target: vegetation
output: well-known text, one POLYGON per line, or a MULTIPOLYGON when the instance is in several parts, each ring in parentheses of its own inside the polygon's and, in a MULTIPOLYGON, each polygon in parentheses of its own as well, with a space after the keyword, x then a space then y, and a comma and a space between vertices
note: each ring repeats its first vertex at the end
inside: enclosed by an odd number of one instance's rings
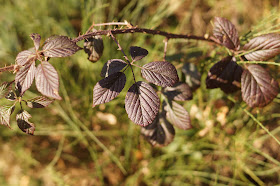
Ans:
MULTIPOLYGON (((124 25, 114 26, 123 30, 128 26, 161 30, 171 33, 200 35, 207 40, 212 33, 211 21, 213 19, 215 40, 209 39, 210 43, 196 40, 167 40, 162 37, 136 33, 117 35, 117 40, 112 33, 108 33, 118 45, 114 45, 114 41, 108 37, 104 37, 104 53, 97 63, 91 63, 86 60, 87 56, 81 52, 66 58, 49 59, 57 72, 55 76, 59 77, 60 92, 49 92, 41 89, 37 82, 43 79, 41 73, 36 73, 36 86, 21 84, 20 90, 7 96, 11 101, 22 102, 18 97, 24 93, 26 105, 34 109, 34 103, 40 102, 45 106, 53 101, 46 98, 38 97, 36 88, 46 96, 64 100, 54 102, 47 107, 47 112, 41 109, 31 111, 16 107, 13 116, 18 121, 11 120, 12 131, 1 129, 2 155, 0 181, 5 184, 36 185, 73 185, 80 184, 91 185, 122 184, 133 185, 137 184, 156 185, 208 184, 241 185, 256 184, 260 185, 275 184, 279 182, 280 159, 278 154, 279 144, 279 97, 272 99, 278 95, 278 84, 274 79, 279 80, 278 56, 272 61, 265 61, 279 53, 274 51, 266 53, 259 58, 252 54, 256 42, 264 43, 271 39, 268 45, 275 46, 274 41, 278 41, 279 21, 279 13, 273 7, 276 3, 268 1, 254 1, 254 16, 244 16, 247 12, 246 6, 252 8, 251 2, 234 1, 232 8, 221 2, 211 1, 159 1, 107 1, 69 1, 65 2, 47 1, 38 2, 13 0, 2 2, 1 13, 0 60, 2 66, 7 65, 7 69, 12 66, 18 53, 32 46, 29 34, 36 32, 41 35, 31 35, 40 60, 42 53, 46 57, 58 57, 46 50, 52 47, 57 37, 48 38, 52 34, 66 35, 74 39, 78 34, 85 33, 92 23, 97 23, 126 20, 124 25), (132 124, 126 116, 123 101, 127 91, 133 92, 130 87, 135 81, 134 73, 140 73, 140 69, 126 73, 128 83, 123 84, 123 75, 118 76, 124 87, 116 99, 108 103, 99 105, 98 97, 93 98, 95 108, 92 109, 92 88, 98 82, 99 88, 95 86, 94 91, 102 89, 102 81, 99 75, 104 63, 111 59, 123 59, 123 54, 118 50, 120 41, 122 52, 131 50, 132 62, 144 58, 138 63, 149 69, 156 67, 155 63, 146 63, 164 58, 176 67, 180 80, 185 80, 188 84, 195 76, 188 71, 196 65, 197 69, 196 74, 201 74, 201 86, 193 92, 193 99, 183 103, 184 109, 188 110, 193 128, 189 130, 176 130, 176 136, 173 142, 163 148, 153 148, 140 136, 140 128, 132 124), (256 76, 256 72, 271 72, 263 78, 256 78, 255 86, 261 85, 264 79, 270 81, 262 91, 264 98, 254 102, 250 97, 250 90, 242 88, 242 99, 240 92, 232 94, 236 87, 215 82, 217 76, 221 77, 217 69, 221 68, 221 61, 235 67, 235 58, 227 57, 227 53, 233 54, 241 60, 243 56, 251 61, 238 61, 239 65, 243 64, 249 68, 243 76, 250 78, 256 76), (233 42, 229 43, 223 37, 219 38, 220 27, 216 25, 227 25, 232 32, 230 38, 233 42), (29 122, 30 116, 27 112, 32 113, 32 120, 36 125, 35 136, 25 136, 15 128, 16 122, 24 132, 32 134, 34 130, 33 124, 29 122), (47 41, 40 53, 38 41, 40 37, 47 41), (240 31, 240 44, 249 52, 240 51, 238 34, 233 25, 240 31), (215 16, 227 17, 234 25, 226 20, 215 16), (257 63, 263 66, 249 65, 243 63, 257 63), (218 47, 212 43, 226 46, 218 47), (205 88, 222 88, 210 90, 205 88), (249 108, 257 106, 265 108, 249 108), (243 99, 249 106, 244 105, 243 99)), ((162 83, 149 78, 150 74, 142 69, 141 73, 147 81, 163 86, 170 86, 170 81, 162 83)), ((68 54, 76 53, 80 49, 65 37, 58 37, 73 48, 68 54)), ((1 73, 2 80, 13 82, 14 74, 1 73)), ((155 114, 144 123, 131 119, 136 123, 146 126, 157 115, 155 114)), ((21 82, 21 70, 16 68, 17 73, 16 82, 21 82)), ((178 77, 168 73, 173 85, 178 77)), ((163 92, 167 97, 172 90, 165 88, 163 92)), ((173 103, 173 107, 182 108, 177 103, 173 103)), ((126 109, 130 119, 133 114, 126 109)), ((57 83, 50 86, 57 90, 57 83)), ((249 82, 241 78, 243 85, 249 82)), ((7 101, 2 100, 0 105, 5 105, 7 101)), ((22 62, 21 58, 17 58, 17 64, 22 62)), ((6 88, 10 84, 3 84, 6 88)), ((43 61, 42 65, 48 64, 43 61)))

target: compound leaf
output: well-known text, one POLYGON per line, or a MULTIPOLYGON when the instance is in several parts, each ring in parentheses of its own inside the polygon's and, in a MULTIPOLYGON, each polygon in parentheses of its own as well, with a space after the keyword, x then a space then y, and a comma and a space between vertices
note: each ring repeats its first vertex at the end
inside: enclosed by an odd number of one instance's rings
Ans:
POLYGON ((66 36, 50 36, 46 41, 43 47, 43 52, 44 56, 49 57, 65 57, 70 56, 74 54, 81 49, 78 45, 69 38, 66 36))
POLYGON ((32 99, 26 100, 25 102, 28 107, 33 108, 44 108, 46 107, 54 101, 54 100, 48 98, 43 96, 39 96, 37 97, 36 97, 32 99))
POLYGON ((30 88, 33 82, 35 75, 36 71, 35 62, 31 62, 33 63, 28 64, 20 69, 16 74, 15 81, 15 83, 16 85, 21 87, 20 90, 21 90, 20 94, 22 95, 24 92, 30 88))
POLYGON ((95 86, 93 90, 93 107, 100 104, 109 102, 110 101, 117 97, 124 87, 126 82, 126 78, 125 74, 121 72, 117 72, 99 81, 95 86))
POLYGON ((179 128, 185 130, 191 129, 192 128, 191 123, 190 117, 188 112, 179 104, 173 101, 169 102, 168 103, 164 101, 163 103, 163 107, 166 112, 166 116, 167 120, 169 120, 170 123, 179 128))
POLYGON ((35 77, 36 82, 36 86, 39 92, 40 92, 44 95, 55 99, 61 99, 58 92, 59 90, 59 79, 58 74, 54 67, 48 62, 47 61, 43 61, 40 65, 38 65, 35 77))
POLYGON ((32 123, 28 121, 31 117, 31 116, 28 112, 24 110, 20 110, 16 116, 16 120, 19 128, 24 132, 28 134, 33 135, 35 130, 35 125, 32 123))
POLYGON ((133 61, 137 61, 142 59, 143 58, 148 55, 148 51, 146 49, 136 46, 131 46, 130 49, 130 54, 132 58, 133 61))
POLYGON ((148 141, 154 146, 158 146, 160 147, 165 146, 169 144, 173 141, 175 135, 175 131, 173 127, 165 118, 161 116, 157 116, 155 120, 149 125, 141 128, 141 133, 146 139, 148 141))
POLYGON ((262 67, 258 65, 249 65, 247 70, 246 70, 242 73, 241 82, 242 99, 251 107, 263 107, 270 103, 277 95, 279 91, 279 87, 278 82, 274 80, 266 70, 262 67))
POLYGON ((172 64, 166 61, 162 61, 156 62, 158 61, 154 62, 151 62, 147 64, 146 64, 142 67, 141 71, 143 78, 144 78, 151 83, 152 83, 159 86, 166 87, 170 87, 172 86, 179 81, 179 80, 176 69, 172 64))
POLYGON ((15 106, 14 105, 12 106, 0 106, 0 123, 3 125, 10 127, 10 117, 14 110, 15 106))
POLYGON ((215 37, 219 40, 219 42, 225 46, 230 49, 237 50, 240 48, 240 43, 239 39, 238 32, 233 24, 228 20, 224 18, 220 17, 215 17, 214 20, 214 26, 213 33, 215 37))
POLYGON ((112 60, 108 60, 104 65, 101 71, 101 77, 108 77, 110 75, 120 71, 121 70, 127 65, 126 62, 120 59, 110 59, 112 60))
POLYGON ((142 126, 146 126, 152 123, 156 117, 159 111, 160 101, 159 103, 159 98, 153 88, 148 84, 144 82, 140 81, 131 86, 129 89, 125 99, 125 108, 129 118, 135 123, 142 126))
POLYGON ((177 101, 182 101, 191 100, 192 98, 192 93, 190 88, 187 84, 182 82, 178 82, 172 87, 166 87, 163 92, 169 99, 177 101))
POLYGON ((209 89, 220 88, 226 93, 232 93, 240 89, 241 76, 243 71, 242 67, 237 64, 235 58, 231 56, 229 56, 224 58, 220 61, 211 67, 211 68, 206 79, 206 87, 209 89))
POLYGON ((29 50, 25 50, 19 53, 16 58, 16 63, 19 65, 23 66, 29 62, 31 61, 35 61, 36 57, 36 51, 35 53, 34 48, 33 48, 29 50))
POLYGON ((253 50, 247 54, 244 55, 247 60, 254 61, 265 61, 276 56, 276 55, 280 54, 280 34, 270 33, 272 34, 267 34, 256 37, 250 40, 249 43, 245 44, 243 48, 243 49, 248 51, 253 50))

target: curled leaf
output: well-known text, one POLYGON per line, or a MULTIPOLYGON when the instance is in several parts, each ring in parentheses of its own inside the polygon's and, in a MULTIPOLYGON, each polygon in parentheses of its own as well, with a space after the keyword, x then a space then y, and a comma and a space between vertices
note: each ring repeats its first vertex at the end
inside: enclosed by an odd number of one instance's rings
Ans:
POLYGON ((141 128, 141 134, 154 146, 158 146, 160 147, 165 146, 169 144, 173 141, 175 135, 175 131, 173 127, 165 118, 161 116, 157 116, 155 120, 149 125, 141 128))
POLYGON ((31 62, 33 63, 28 64, 20 69, 16 74, 15 81, 15 83, 16 85, 21 87, 20 90, 21 90, 20 95, 23 95, 24 92, 30 88, 33 82, 35 75, 36 71, 35 62, 31 62))
POLYGON ((279 91, 279 86, 277 81, 273 79, 267 71, 262 67, 258 65, 249 65, 247 70, 246 70, 242 73, 241 82, 242 99, 251 107, 263 107, 270 103, 277 95, 279 91))
POLYGON ((176 68, 170 63, 166 61, 161 61, 157 62, 151 62, 147 64, 146 64, 142 67, 141 71, 143 78, 144 78, 151 83, 152 83, 159 86, 166 87, 170 87, 172 86, 179 81, 179 78, 177 74, 176 68))
POLYGON ((49 57, 65 57, 70 56, 74 54, 81 49, 78 45, 69 38, 66 36, 50 36, 46 41, 43 47, 43 52, 44 56, 49 57))
POLYGON ((146 49, 136 46, 131 46, 130 49, 130 54, 132 58, 133 61, 137 61, 142 59, 143 58, 148 55, 148 51, 146 49))
POLYGON ((238 32, 233 24, 228 20, 224 18, 220 17, 215 17, 214 20, 214 27, 213 32, 214 36, 218 39, 220 43, 227 47, 227 48, 232 49, 237 51, 240 47, 240 43, 239 39, 238 32))
POLYGON ((61 99, 58 92, 59 90, 59 79, 58 74, 54 67, 48 62, 47 61, 43 61, 37 68, 36 75, 35 73, 36 86, 39 92, 40 92, 44 95, 55 99, 61 99))
POLYGON ((186 130, 190 129, 192 128, 191 123, 190 117, 188 112, 179 104, 173 101, 169 102, 165 102, 165 100, 163 103, 163 107, 166 112, 166 117, 169 122, 175 126, 181 129, 186 130))
POLYGON ((125 74, 121 72, 117 72, 99 81, 95 86, 93 90, 93 107, 100 104, 109 102, 110 101, 117 97, 124 87, 126 82, 126 78, 125 74))
POLYGON ((252 51, 244 55, 247 60, 254 61, 265 61, 276 56, 276 55, 280 54, 280 34, 272 33, 271 34, 267 34, 256 37, 252 39, 245 45, 244 44, 243 50, 252 51))
POLYGON ((34 44, 36 50, 38 50, 40 46, 41 37, 40 34, 35 33, 31 33, 33 34, 30 34, 30 38, 33 40, 34 44))
POLYGON ((131 86, 129 89, 125 99, 125 108, 129 118, 135 123, 142 126, 146 126, 152 123, 156 117, 159 111, 159 105, 160 107, 159 99, 156 93, 152 87, 148 84, 144 82, 140 81, 131 86))
POLYGON ((28 112, 24 110, 20 110, 16 116, 16 120, 19 128, 24 132, 28 134, 33 135, 35 130, 35 125, 32 123, 28 121, 31 117, 31 116, 28 112))
POLYGON ((110 59, 112 60, 108 60, 104 65, 101 71, 101 77, 108 77, 108 76, 120 71, 127 65, 126 62, 120 59, 110 59))
POLYGON ((192 98, 192 93, 190 88, 186 83, 178 82, 172 87, 166 87, 163 92, 169 99, 177 101, 182 101, 191 100, 192 98))
POLYGON ((44 108, 46 107, 54 101, 54 100, 48 98, 43 96, 39 96, 37 97, 36 97, 32 99, 26 100, 25 102, 28 107, 33 108, 44 108))
POLYGON ((226 93, 232 93, 240 89, 241 75, 243 71, 242 67, 237 64, 235 58, 231 56, 229 56, 224 58, 220 61, 219 62, 212 66, 208 73, 206 80, 206 87, 209 89, 220 88, 226 93))
POLYGON ((3 82, 0 86, 0 99, 7 96, 11 90, 11 83, 7 82, 3 82))
POLYGON ((10 117, 14 110, 15 106, 13 105, 11 106, 0 106, 0 124, 10 127, 10 117))
MULTIPOLYGON (((88 55, 88 60, 92 62, 97 62, 100 58, 102 56, 104 47, 103 42, 103 40, 101 36, 99 35, 95 36, 94 36, 91 38, 85 39, 84 46, 84 50, 88 55)), ((94 28, 93 31, 96 31, 94 28)))

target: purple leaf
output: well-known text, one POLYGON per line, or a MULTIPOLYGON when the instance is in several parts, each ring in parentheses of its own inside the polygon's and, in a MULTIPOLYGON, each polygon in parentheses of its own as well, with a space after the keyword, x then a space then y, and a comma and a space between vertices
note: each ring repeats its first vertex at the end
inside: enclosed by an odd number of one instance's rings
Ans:
POLYGON ((36 97, 32 99, 27 100, 25 101, 27 106, 31 108, 44 108, 46 107, 54 101, 54 100, 48 98, 43 96, 39 96, 37 97, 36 97))
POLYGON ((58 74, 54 67, 48 62, 47 61, 43 61, 37 68, 37 71, 35 77, 36 82, 36 86, 39 92, 40 92, 44 95, 55 99, 61 99, 58 92, 59 90, 59 79, 58 74))
POLYGON ((31 116, 28 112, 24 110, 20 110, 18 114, 16 116, 16 120, 19 128, 24 132, 28 134, 33 135, 35 130, 35 125, 32 123, 28 121, 31 117, 31 116))
POLYGON ((177 101, 184 101, 191 100, 192 98, 192 93, 190 88, 186 83, 178 82, 172 87, 168 87, 164 88, 164 92, 163 92, 169 99, 177 101))
POLYGON ((130 49, 130 54, 132 58, 133 61, 137 61, 142 59, 143 58, 148 55, 148 51, 146 49, 139 47, 135 46, 131 46, 130 49))
POLYGON ((276 56, 276 55, 280 54, 280 34, 271 33, 271 34, 262 35, 254 38, 249 41, 250 42, 245 45, 244 45, 243 49, 248 51, 252 50, 252 51, 244 55, 247 60, 252 61, 265 61, 276 56))
POLYGON ((279 91, 279 87, 278 82, 274 80, 266 70, 262 67, 258 65, 249 65, 247 70, 246 70, 242 73, 241 82, 242 99, 251 107, 263 107, 270 103, 277 95, 279 91))
POLYGON ((149 125, 141 128, 141 134, 154 146, 160 146, 158 147, 166 146, 172 142, 174 138, 175 134, 175 131, 173 127, 165 118, 161 116, 157 116, 155 120, 149 125))
POLYGON ((167 120, 169 120, 170 123, 179 128, 185 130, 191 129, 192 128, 191 123, 190 117, 188 112, 182 106, 177 103, 173 101, 169 102, 168 103, 164 101, 163 103, 163 107, 166 112, 166 116, 167 120))
POLYGON ((31 33, 33 34, 30 34, 30 38, 33 40, 34 44, 36 50, 38 50, 40 46, 41 37, 40 34, 35 33, 31 33))
POLYGON ((213 32, 214 36, 218 39, 220 43, 227 47, 227 48, 232 49, 237 51, 240 47, 240 43, 239 39, 238 32, 233 24, 228 20, 224 18, 220 17, 215 17, 214 20, 214 27, 213 32))
POLYGON ((30 49, 32 50, 25 50, 21 52, 17 55, 16 60, 17 64, 23 66, 29 62, 37 60, 36 59, 36 51, 35 53, 34 48, 30 49))
POLYGON ((20 86, 20 91, 21 89, 20 95, 23 95, 25 91, 29 89, 31 86, 33 82, 35 75, 36 71, 35 62, 31 62, 33 63, 28 64, 20 69, 16 74, 15 81, 16 86, 20 86))
POLYGON ((10 117, 14 110, 15 106, 14 105, 12 106, 0 106, 0 124, 10 127, 10 117))
POLYGON ((159 99, 156 93, 152 87, 148 84, 144 82, 140 81, 131 86, 129 89, 125 99, 125 108, 129 118, 135 123, 142 126, 146 126, 152 123, 156 117, 159 111, 159 105, 160 107, 159 99))
POLYGON ((112 60, 108 60, 104 65, 101 71, 101 77, 108 77, 108 76, 120 71, 125 67, 126 67, 127 63, 124 61, 120 59, 110 59, 112 60))
POLYGON ((49 57, 65 57, 70 56, 74 54, 81 49, 78 45, 66 36, 50 36, 46 41, 43 47, 43 52, 44 56, 49 57))
POLYGON ((144 78, 151 83, 152 83, 159 86, 166 87, 170 87, 172 86, 179 81, 179 80, 176 69, 172 64, 166 61, 160 61, 158 62, 151 62, 147 64, 146 64, 142 67, 141 71, 143 78, 144 78))
POLYGON ((93 90, 93 107, 100 104, 109 102, 110 101, 117 97, 124 87, 126 82, 126 78, 125 74, 121 72, 118 72, 111 75, 110 75, 104 79, 100 80, 95 86, 93 90))
POLYGON ((243 71, 242 67, 238 65, 237 66, 236 60, 234 57, 230 56, 224 58, 220 61, 211 67, 211 68, 206 79, 206 87, 209 89, 220 88, 226 93, 232 93, 240 89, 241 75, 243 71))

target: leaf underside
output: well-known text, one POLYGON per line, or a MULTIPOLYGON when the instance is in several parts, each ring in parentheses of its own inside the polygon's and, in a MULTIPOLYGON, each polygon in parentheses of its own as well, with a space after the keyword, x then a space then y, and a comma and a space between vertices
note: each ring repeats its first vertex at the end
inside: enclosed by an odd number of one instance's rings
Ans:
POLYGON ((18 114, 16 116, 16 120, 19 128, 24 132, 28 134, 33 135, 35 130, 35 125, 32 123, 28 121, 31 117, 31 116, 28 112, 24 110, 20 110, 18 114))
POLYGON ((247 54, 244 55, 247 60, 252 61, 265 61, 270 59, 274 57, 279 54, 280 54, 280 34, 270 33, 272 34, 267 34, 256 37, 250 40, 249 43, 245 44, 243 48, 243 49, 248 51, 253 50, 247 54))
POLYGON ((166 117, 169 122, 175 126, 181 129, 186 130, 190 129, 192 128, 191 123, 190 117, 188 112, 179 104, 174 101, 171 101, 167 103, 165 100, 163 103, 163 107, 166 113, 166 117))
POLYGON ((0 106, 0 124, 10 127, 10 117, 14 110, 15 106, 14 105, 12 106, 0 106))
POLYGON ((101 77, 108 77, 110 75, 120 71, 127 65, 126 62, 120 59, 110 59, 112 60, 108 60, 104 65, 101 71, 101 77))
POLYGON ((166 146, 172 142, 174 138, 175 134, 175 131, 173 127, 165 118, 161 116, 157 116, 153 122, 149 125, 141 128, 141 133, 145 138, 148 141, 154 146, 163 147, 161 146, 166 146))
POLYGON ((9 93, 11 90, 11 83, 7 82, 3 82, 0 86, 0 99, 6 97, 9 93))
POLYGON ((224 18, 220 17, 215 17, 214 20, 214 25, 213 34, 219 41, 222 44, 228 48, 234 50, 239 50, 240 46, 239 35, 238 37, 238 32, 233 24, 228 20, 224 18))
POLYGON ((33 40, 34 44, 36 50, 38 50, 40 46, 41 37, 40 34, 34 33, 33 32, 30 36, 31 39, 33 40))
POLYGON ((36 97, 32 99, 27 100, 25 101, 27 106, 31 108, 44 108, 46 107, 54 101, 54 100, 48 98, 43 96, 39 96, 37 97, 36 97))
POLYGON ((36 86, 39 92, 48 97, 49 97, 60 100, 61 98, 59 95, 58 90, 59 92, 59 79, 58 74, 54 67, 48 62, 47 61, 43 61, 39 66, 38 64, 36 75, 35 73, 36 86))
POLYGON ((206 80, 206 87, 209 89, 219 88, 226 93, 232 93, 240 89, 241 77, 243 71, 242 67, 237 64, 235 58, 230 56, 224 58, 220 61, 211 67, 211 68, 208 73, 206 80))
POLYGON ((78 45, 69 38, 66 36, 50 36, 46 41, 43 47, 43 52, 44 56, 49 57, 65 57, 70 56, 74 54, 81 49, 78 45))
POLYGON ((143 58, 148 55, 148 51, 146 49, 139 47, 135 46, 131 46, 130 49, 130 54, 132 58, 133 61, 137 61, 142 59, 143 58))
POLYGON ((126 78, 125 74, 121 72, 117 72, 99 81, 95 86, 93 90, 93 107, 100 104, 109 102, 112 100, 116 97, 117 97, 124 87, 126 82, 126 78))
POLYGON ((262 67, 258 65, 249 65, 247 70, 246 70, 242 73, 241 84, 242 97, 245 102, 251 107, 263 107, 269 104, 277 95, 279 91, 279 87, 278 82, 274 80, 266 70, 262 67))
POLYGON ((125 99, 125 108, 129 118, 135 123, 142 126, 146 126, 152 123, 156 117, 159 111, 159 108, 160 104, 159 99, 156 93, 152 87, 148 84, 144 82, 140 81, 131 86, 129 89, 125 99))
POLYGON ((30 49, 32 50, 25 50, 21 52, 17 55, 16 60, 17 64, 23 66, 29 62, 31 61, 35 61, 36 57, 36 51, 35 53, 34 48, 30 49))
POLYGON ((184 101, 191 100, 192 98, 192 93, 190 88, 187 84, 182 82, 178 82, 172 87, 166 87, 163 92, 169 99, 177 101, 184 101))
POLYGON ((36 71, 35 62, 31 62, 33 63, 28 64, 22 68, 21 69, 21 70, 17 72, 15 79, 15 84, 18 86, 20 86, 21 93, 20 93, 21 95, 27 90, 30 88, 33 82, 35 75, 36 71))
POLYGON ((178 77, 176 69, 172 64, 166 61, 157 61, 155 62, 151 62, 147 64, 144 65, 141 70, 142 76, 149 82, 159 86, 166 87, 171 87, 176 83, 179 81, 179 77, 178 77))

